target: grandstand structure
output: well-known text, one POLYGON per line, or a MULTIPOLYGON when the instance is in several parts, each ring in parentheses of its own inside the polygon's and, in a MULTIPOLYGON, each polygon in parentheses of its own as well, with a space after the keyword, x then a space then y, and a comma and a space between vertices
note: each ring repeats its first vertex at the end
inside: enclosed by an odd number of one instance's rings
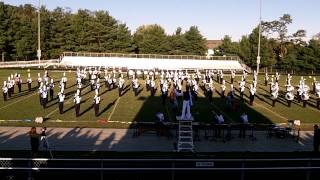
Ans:
POLYGON ((97 53, 65 52, 61 57, 60 66, 69 66, 73 67, 76 66, 97 66, 111 68, 122 68, 136 70, 156 70, 154 69, 163 70, 193 70, 197 69, 220 70, 235 70, 240 71, 245 70, 251 72, 250 68, 243 63, 238 56, 206 56, 184 55, 169 55, 147 54, 130 54, 108 53, 97 53))
POLYGON ((185 55, 169 55, 147 54, 131 54, 109 53, 100 53, 78 52, 64 52, 59 59, 45 60, 37 61, 39 60, 29 61, 22 61, 0 62, 0 68, 33 67, 42 67, 46 68, 51 66, 54 67, 101 67, 122 69, 143 70, 197 70, 223 70, 227 71, 232 70, 240 71, 245 70, 251 73, 251 69, 242 62, 238 56, 207 56, 185 55))

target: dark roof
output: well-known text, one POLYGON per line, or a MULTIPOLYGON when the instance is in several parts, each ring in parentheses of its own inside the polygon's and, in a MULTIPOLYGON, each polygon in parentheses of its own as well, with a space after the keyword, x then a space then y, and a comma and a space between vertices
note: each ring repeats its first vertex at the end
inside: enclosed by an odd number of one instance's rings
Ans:
POLYGON ((222 40, 207 40, 207 41, 206 45, 208 49, 214 49, 221 45, 223 42, 222 40))

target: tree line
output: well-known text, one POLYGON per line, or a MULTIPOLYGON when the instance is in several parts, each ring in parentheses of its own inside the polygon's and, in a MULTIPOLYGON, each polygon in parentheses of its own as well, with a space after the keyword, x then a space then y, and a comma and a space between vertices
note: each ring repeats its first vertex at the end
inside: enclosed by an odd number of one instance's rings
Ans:
MULTIPOLYGON (((191 55, 205 55, 206 50, 206 40, 195 25, 191 27, 184 33, 179 26, 173 35, 168 35, 162 27, 156 24, 139 26, 133 34, 125 24, 120 22, 113 17, 106 11, 91 11, 84 9, 79 9, 76 13, 72 13, 68 8, 64 9, 59 7, 51 11, 42 6, 40 9, 41 17, 41 41, 42 59, 58 58, 64 51, 84 52, 101 52, 124 53, 152 54, 191 55)), ((17 7, 0 2, 0 54, 4 51, 6 60, 29 60, 36 59, 37 41, 37 14, 38 10, 30 4, 21 5, 17 7)))
MULTIPOLYGON (((261 38, 260 65, 262 68, 266 67, 268 68, 273 67, 279 69, 291 71, 320 71, 320 33, 316 35, 310 40, 307 42, 303 40, 306 35, 306 31, 301 29, 292 34, 288 34, 288 25, 292 23, 292 19, 289 14, 285 14, 277 20, 262 22, 261 27, 261 38)), ((256 68, 256 64, 258 48, 259 31, 259 27, 255 27, 250 35, 242 36, 239 42, 232 42, 229 36, 224 37, 222 45, 217 48, 217 54, 222 55, 237 55, 248 65, 253 68, 256 68)))

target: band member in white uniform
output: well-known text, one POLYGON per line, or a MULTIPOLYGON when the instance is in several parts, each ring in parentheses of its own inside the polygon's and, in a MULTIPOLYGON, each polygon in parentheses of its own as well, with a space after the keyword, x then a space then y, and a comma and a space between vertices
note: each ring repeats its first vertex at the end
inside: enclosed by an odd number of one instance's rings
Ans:
POLYGON ((253 85, 252 83, 250 86, 250 105, 253 105, 254 98, 256 91, 256 89, 253 85))
POLYGON ((19 73, 18 75, 17 82, 19 93, 23 92, 22 91, 21 89, 22 83, 22 79, 19 73))
POLYGON ((80 115, 80 108, 81 98, 78 94, 77 92, 74 98, 75 108, 76 117, 79 117, 80 115))
POLYGON ((48 94, 48 93, 46 85, 43 85, 42 90, 42 105, 45 110, 46 106, 46 105, 48 101, 48 96, 47 98, 48 94))
POLYGON ((165 102, 168 95, 168 85, 166 81, 165 81, 161 89, 162 97, 162 104, 165 105, 165 102))
POLYGON ((54 81, 52 78, 51 81, 49 85, 49 88, 50 100, 53 100, 54 92, 54 81))
POLYGON ((63 114, 64 110, 63 112, 64 104, 65 95, 61 92, 58 93, 59 106, 59 110, 60 114, 63 114))
POLYGON ((241 81, 239 84, 240 97, 242 101, 243 99, 243 97, 245 89, 245 81, 241 81))
POLYGON ((222 80, 221 91, 221 98, 225 98, 225 91, 226 87, 225 84, 225 80, 222 80))
POLYGON ((274 108, 277 98, 278 98, 278 94, 279 88, 277 81, 276 84, 275 82, 271 89, 272 93, 271 92, 272 105, 274 108))
POLYGON ((37 77, 38 87, 40 87, 42 80, 41 75, 40 77, 40 73, 38 73, 38 79, 37 77))
POLYGON ((268 84, 269 76, 267 72, 266 71, 264 79, 265 82, 265 86, 269 85, 268 84))
POLYGON ((99 116, 99 112, 100 98, 97 93, 94 97, 94 104, 95 116, 98 117, 99 116))
POLYGON ((4 101, 8 101, 7 100, 8 89, 6 81, 4 81, 3 86, 2 88, 4 101))
POLYGON ((28 90, 30 93, 31 89, 32 81, 30 74, 31 73, 28 73, 28 77, 27 82, 28 90))
POLYGON ((122 73, 119 79, 119 84, 118 89, 119 93, 119 97, 121 97, 123 92, 125 81, 123 78, 123 77, 122 73))
POLYGON ((233 84, 235 77, 235 71, 233 69, 231 72, 231 84, 233 84))

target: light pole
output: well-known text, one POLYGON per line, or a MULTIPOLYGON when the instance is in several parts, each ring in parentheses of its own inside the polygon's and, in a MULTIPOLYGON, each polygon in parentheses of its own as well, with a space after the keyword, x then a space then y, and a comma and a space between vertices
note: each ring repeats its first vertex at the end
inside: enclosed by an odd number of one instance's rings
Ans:
POLYGON ((40 37, 40 12, 41 4, 41 0, 39 0, 38 15, 38 47, 37 54, 39 67, 40 69, 40 64, 41 52, 40 37))
POLYGON ((258 49, 257 62, 257 66, 256 73, 259 74, 259 70, 260 60, 261 56, 260 58, 260 51, 261 37, 261 5, 262 1, 260 0, 259 7, 260 5, 260 9, 259 13, 260 11, 259 24, 259 34, 258 45, 258 49))

